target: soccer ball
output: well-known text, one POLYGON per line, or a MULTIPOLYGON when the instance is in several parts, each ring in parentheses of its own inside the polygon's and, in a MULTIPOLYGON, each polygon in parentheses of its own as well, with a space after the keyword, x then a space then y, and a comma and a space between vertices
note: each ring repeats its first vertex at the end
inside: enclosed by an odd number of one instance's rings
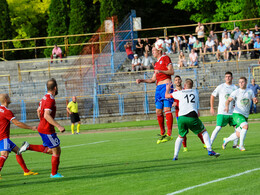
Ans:
POLYGON ((156 41, 155 43, 155 47, 158 51, 159 50, 165 51, 166 46, 165 42, 161 39, 160 39, 156 41))

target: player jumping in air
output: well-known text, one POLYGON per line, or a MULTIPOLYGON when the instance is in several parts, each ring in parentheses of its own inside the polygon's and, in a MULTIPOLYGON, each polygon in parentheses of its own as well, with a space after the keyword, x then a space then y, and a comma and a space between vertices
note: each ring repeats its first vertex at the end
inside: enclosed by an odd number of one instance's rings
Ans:
POLYGON ((43 97, 37 110, 38 117, 40 118, 40 122, 38 127, 38 131, 42 139, 43 143, 43 145, 34 145, 27 143, 29 142, 24 142, 19 151, 19 153, 29 150, 50 154, 52 154, 51 165, 52 163, 52 169, 50 177, 53 178, 59 178, 64 177, 59 173, 57 172, 59 167, 61 150, 60 145, 60 141, 55 132, 55 130, 54 126, 57 127, 60 132, 64 132, 65 128, 63 127, 58 123, 54 120, 56 112, 56 108, 55 101, 54 97, 58 94, 58 88, 57 83, 55 79, 51 79, 47 81, 47 87, 48 93, 43 97))
MULTIPOLYGON (((12 151, 16 153, 16 159, 19 164, 23 170, 25 176, 31 175, 35 175, 39 174, 31 171, 27 168, 23 158, 22 155, 17 153, 19 149, 9 138, 10 138, 10 122, 12 121, 14 125, 24 129, 30 129, 36 132, 37 128, 36 126, 32 127, 25 124, 17 120, 11 110, 8 109, 8 107, 11 102, 10 98, 8 94, 0 94, 0 100, 1 104, 0 109, 0 149, 1 153, 0 160, 0 171, 1 171, 7 158, 8 158, 10 152, 12 151)), ((1 174, 0 177, 1 179, 1 174)))
POLYGON ((168 99, 165 98, 166 84, 172 83, 171 82, 171 75, 174 75, 174 70, 171 61, 169 57, 165 55, 163 55, 163 53, 165 49, 165 45, 164 41, 159 39, 155 44, 156 45, 152 48, 152 52, 153 56, 157 59, 157 61, 154 66, 155 71, 151 79, 137 79, 136 81, 138 84, 143 82, 148 83, 155 83, 155 81, 157 86, 156 89, 155 97, 156 113, 158 122, 160 127, 161 133, 161 137, 157 140, 157 144, 163 143, 169 141, 173 139, 171 136, 172 132, 173 116, 171 111, 172 103, 173 105, 173 100, 172 98, 168 99), (165 132, 164 119, 163 108, 166 116, 166 122, 168 130, 166 135, 165 132))
POLYGON ((206 129, 201 121, 198 117, 199 117, 198 107, 199 103, 199 97, 197 91, 192 89, 193 85, 193 81, 190 79, 186 79, 185 82, 184 86, 185 90, 173 92, 174 93, 169 93, 170 89, 170 85, 167 85, 167 89, 165 94, 165 98, 173 98, 179 100, 179 110, 178 127, 179 135, 175 143, 175 148, 173 160, 178 160, 178 157, 179 151, 181 147, 183 139, 186 135, 187 134, 189 129, 195 133, 196 134, 202 133, 203 138, 208 150, 208 155, 217 157, 221 155, 219 154, 214 152, 211 147, 210 138, 208 133, 206 129))
MULTIPOLYGON (((174 90, 174 92, 183 90, 184 88, 182 86, 182 80, 180 76, 178 75, 176 75, 174 79, 174 83, 176 87, 174 90)), ((179 100, 175 99, 174 100, 174 104, 173 104, 175 107, 175 113, 177 122, 178 122, 179 104, 179 100)), ((183 152, 187 152, 188 151, 187 146, 187 138, 185 135, 182 142, 184 148, 183 152)), ((206 148, 206 146, 204 142, 203 137, 201 133, 199 133, 198 136, 199 137, 201 141, 204 145, 203 147, 206 148)))
MULTIPOLYGON (((222 127, 224 127, 228 124, 234 127, 235 129, 236 124, 234 120, 232 115, 234 108, 234 100, 229 106, 229 112, 225 112, 224 110, 226 101, 232 92, 236 90, 237 88, 232 82, 233 77, 231 72, 226 72, 225 75, 225 83, 224 83, 220 85, 215 89, 211 95, 210 102, 210 111, 213 116, 215 114, 214 105, 214 98, 218 96, 219 96, 219 101, 217 119, 217 123, 215 128, 211 136, 211 141, 212 145, 217 136, 218 132, 220 131, 222 127)), ((234 142, 233 147, 236 148, 238 139, 237 138, 234 142)))
POLYGON ((239 79, 239 89, 236 90, 231 93, 225 104, 225 112, 229 113, 229 108, 230 102, 235 101, 235 107, 233 113, 233 118, 236 123, 236 132, 232 134, 227 138, 224 138, 224 142, 223 143, 222 148, 225 149, 228 142, 233 141, 239 138, 240 138, 240 140, 239 147, 240 151, 245 151, 244 142, 248 128, 248 123, 247 123, 250 110, 251 100, 255 104, 259 103, 258 102, 257 98, 255 97, 254 93, 251 89, 247 88, 247 80, 244 76, 239 79))

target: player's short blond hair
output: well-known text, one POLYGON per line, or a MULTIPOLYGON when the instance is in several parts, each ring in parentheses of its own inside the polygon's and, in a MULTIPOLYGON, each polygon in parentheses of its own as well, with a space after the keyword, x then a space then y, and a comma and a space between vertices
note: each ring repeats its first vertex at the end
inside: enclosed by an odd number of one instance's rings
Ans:
POLYGON ((188 78, 185 80, 186 88, 192 89, 193 85, 193 80, 188 78))

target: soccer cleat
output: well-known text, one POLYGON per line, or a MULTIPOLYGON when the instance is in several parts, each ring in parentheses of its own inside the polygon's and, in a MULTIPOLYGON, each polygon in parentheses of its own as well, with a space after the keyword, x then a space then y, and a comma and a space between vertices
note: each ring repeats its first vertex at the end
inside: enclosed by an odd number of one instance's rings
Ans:
POLYGON ((157 141, 157 144, 160 144, 162 141, 166 136, 167 135, 160 135, 160 137, 157 141))
POLYGON ((168 135, 167 135, 162 139, 161 143, 167 142, 173 140, 173 137, 172 137, 168 135))
POLYGON ((212 150, 213 151, 208 151, 208 155, 211 156, 215 156, 216 158, 220 156, 220 154, 215 152, 212 150))
POLYGON ((50 178, 60 178, 65 177, 59 173, 58 173, 54 175, 50 174, 50 178))
POLYGON ((178 159, 178 157, 174 157, 173 160, 173 161, 177 161, 178 159))
POLYGON ((29 146, 29 144, 26 140, 21 146, 17 153, 19 155, 23 152, 25 152, 29 146))
POLYGON ((238 148, 240 147, 237 145, 234 145, 231 147, 235 149, 238 148))
POLYGON ((78 134, 80 134, 80 132, 75 133, 78 134))
POLYGON ((207 147, 205 143, 203 146, 204 149, 207 149, 207 147))
POLYGON ((28 172, 24 172, 24 176, 35 175, 39 175, 37 174, 39 173, 30 171, 28 172))
POLYGON ((226 138, 223 138, 223 142, 222 147, 223 151, 226 147, 226 138))
POLYGON ((238 148, 240 149, 238 150, 242 151, 246 151, 246 149, 242 146, 238 148))
POLYGON ((188 152, 188 151, 187 147, 184 147, 183 152, 188 152))

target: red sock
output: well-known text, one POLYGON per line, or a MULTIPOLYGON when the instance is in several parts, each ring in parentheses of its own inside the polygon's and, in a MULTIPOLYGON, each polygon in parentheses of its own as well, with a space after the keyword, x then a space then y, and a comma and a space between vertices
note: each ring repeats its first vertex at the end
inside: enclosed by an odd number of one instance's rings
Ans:
POLYGON ((203 144, 205 144, 204 141, 202 133, 199 133, 198 136, 203 144))
POLYGON ((48 147, 44 147, 43 145, 34 145, 30 144, 28 148, 26 149, 38 152, 41 152, 46 153, 48 149, 48 147))
POLYGON ((167 131, 167 135, 170 136, 171 136, 172 132, 173 118, 172 112, 171 111, 167 111, 165 112, 166 116, 166 122, 168 130, 167 131))
POLYGON ((22 167, 23 171, 27 173, 28 171, 29 173, 29 169, 27 169, 27 167, 22 156, 23 155, 17 155, 16 153, 16 159, 20 166, 22 167))
POLYGON ((185 135, 183 138, 182 145, 183 143, 183 147, 187 147, 187 137, 185 135))
POLYGON ((158 116, 157 114, 157 119, 160 127, 161 133, 161 135, 164 135, 165 134, 164 119, 164 115, 163 114, 159 114, 158 116))
POLYGON ((59 162, 60 156, 58 155, 52 155, 52 161, 51 159, 52 167, 52 175, 56 175, 57 174, 60 161, 59 162))
POLYGON ((9 157, 2 155, 0 157, 0 171, 1 171, 7 158, 9 157))

